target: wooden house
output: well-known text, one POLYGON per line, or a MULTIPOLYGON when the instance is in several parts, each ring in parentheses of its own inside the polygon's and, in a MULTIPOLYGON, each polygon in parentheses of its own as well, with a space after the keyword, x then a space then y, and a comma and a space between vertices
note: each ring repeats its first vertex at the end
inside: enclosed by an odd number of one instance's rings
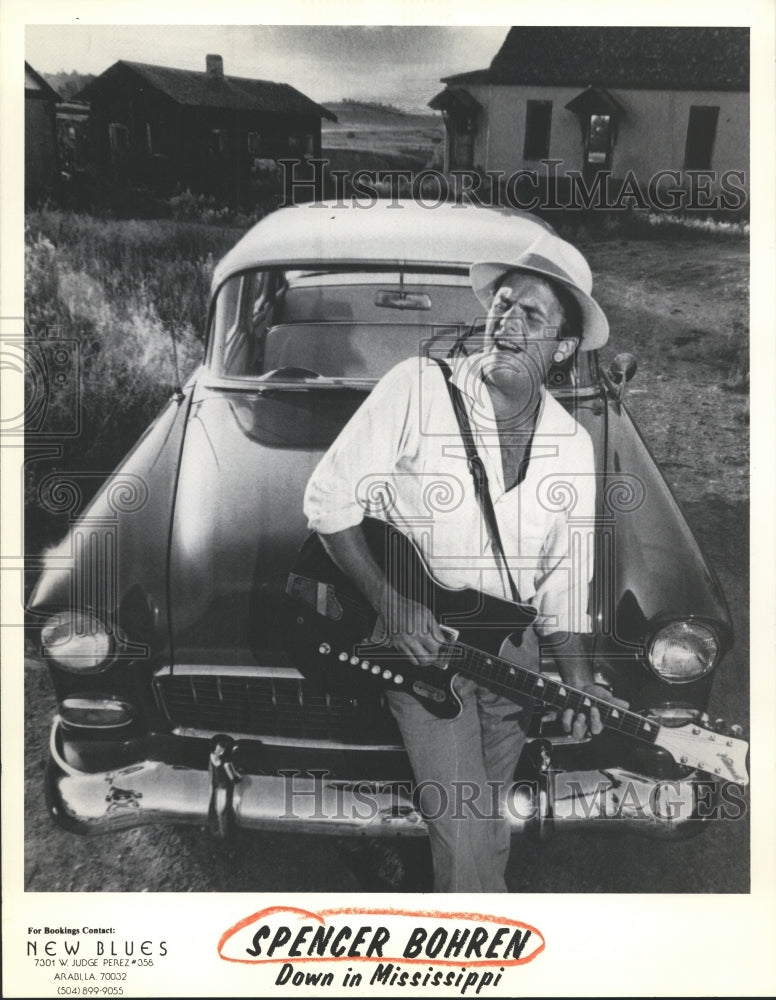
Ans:
POLYGON ((96 78, 76 96, 90 104, 90 156, 98 174, 119 181, 143 185, 166 194, 176 189, 211 194, 232 202, 250 199, 252 187, 270 162, 282 157, 304 159, 320 154, 321 118, 336 120, 336 116, 288 84, 225 75, 222 57, 208 54, 204 73, 120 60, 96 78))

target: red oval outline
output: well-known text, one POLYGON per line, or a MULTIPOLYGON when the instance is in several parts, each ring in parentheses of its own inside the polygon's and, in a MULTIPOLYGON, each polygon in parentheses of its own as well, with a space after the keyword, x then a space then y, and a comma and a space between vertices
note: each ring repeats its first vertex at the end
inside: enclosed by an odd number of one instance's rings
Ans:
POLYGON ((411 964, 431 964, 456 967, 519 966, 534 960, 546 948, 546 940, 542 932, 534 926, 513 918, 475 912, 456 912, 432 910, 406 910, 395 908, 377 908, 346 907, 326 909, 317 912, 289 906, 272 906, 263 909, 239 921, 222 934, 218 943, 218 953, 221 960, 241 964, 258 965, 289 961, 288 957, 244 959, 223 955, 223 948, 232 937, 251 924, 277 913, 295 914, 325 924, 327 917, 343 915, 390 916, 429 918, 448 920, 475 920, 479 922, 503 924, 527 930, 539 938, 541 943, 537 949, 527 956, 509 960, 489 959, 472 961, 428 958, 392 958, 372 956, 294 956, 294 963, 312 962, 379 962, 390 961, 411 964))

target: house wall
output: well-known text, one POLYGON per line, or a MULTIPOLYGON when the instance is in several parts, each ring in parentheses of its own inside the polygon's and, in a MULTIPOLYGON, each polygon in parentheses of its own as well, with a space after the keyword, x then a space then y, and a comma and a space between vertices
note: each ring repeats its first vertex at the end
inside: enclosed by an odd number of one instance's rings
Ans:
POLYGON ((25 186, 27 199, 34 199, 55 184, 57 177, 57 153, 54 103, 43 97, 40 91, 36 89, 29 93, 26 88, 25 97, 25 186))
POLYGON ((166 194, 177 188, 212 194, 225 201, 251 200, 255 178, 254 160, 293 155, 289 147, 289 136, 308 134, 312 136, 312 153, 320 153, 320 119, 316 116, 277 115, 259 112, 178 105, 163 94, 143 86, 131 76, 117 74, 103 80, 100 87, 91 92, 91 142, 94 158, 100 172, 114 179, 143 184, 166 194), (124 124, 129 130, 129 150, 119 159, 110 146, 110 123, 124 124), (256 132, 262 137, 258 158, 249 151, 248 132, 256 132), (211 134, 216 130, 223 133, 223 149, 219 149, 220 141, 211 134), (151 127, 151 149, 148 143, 147 125, 151 127))
MULTIPOLYGON (((631 169, 644 184, 659 170, 683 170, 689 111, 691 105, 717 105, 720 109, 711 167, 718 175, 731 170, 747 171, 744 187, 748 187, 749 93, 714 91, 622 90, 608 89, 609 94, 624 107, 611 163, 614 177, 623 178, 631 169)), ((527 99, 553 101, 549 158, 563 161, 560 174, 570 169, 581 170, 583 165, 583 146, 579 118, 564 107, 584 89, 580 87, 520 87, 481 84, 467 85, 466 89, 482 106, 475 137, 474 164, 486 170, 512 172, 521 169, 541 169, 541 163, 523 158, 527 99)))
POLYGON ((163 188, 187 166, 184 118, 181 110, 165 98, 114 75, 104 80, 102 85, 91 97, 89 132, 91 153, 98 173, 118 181, 131 181, 163 188), (124 125, 128 131, 128 148, 124 153, 111 148, 110 124, 124 125), (157 154, 148 149, 146 125, 150 122, 154 125, 165 151, 157 154))

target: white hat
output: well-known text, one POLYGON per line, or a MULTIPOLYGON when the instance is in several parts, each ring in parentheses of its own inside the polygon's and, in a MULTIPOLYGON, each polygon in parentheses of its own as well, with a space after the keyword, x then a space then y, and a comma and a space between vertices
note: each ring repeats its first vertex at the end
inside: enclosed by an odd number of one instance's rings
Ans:
POLYGON ((553 233, 543 232, 533 244, 511 260, 476 262, 471 265, 470 273, 473 290, 478 299, 486 309, 490 308, 493 295, 505 274, 517 270, 533 273, 561 284, 573 295, 580 307, 582 318, 582 337, 579 350, 590 351, 601 347, 608 341, 609 327, 605 314, 592 297, 592 274, 586 260, 577 249, 553 233))

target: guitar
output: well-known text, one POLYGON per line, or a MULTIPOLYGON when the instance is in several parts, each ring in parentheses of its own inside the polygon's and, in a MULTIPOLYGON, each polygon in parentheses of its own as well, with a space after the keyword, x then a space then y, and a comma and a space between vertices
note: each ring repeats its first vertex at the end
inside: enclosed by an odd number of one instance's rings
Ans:
POLYGON ((534 622, 536 609, 485 594, 472 588, 452 589, 436 583, 414 541, 384 521, 366 518, 362 524, 370 551, 399 593, 429 608, 448 638, 436 663, 416 665, 389 646, 386 625, 352 582, 332 561, 315 532, 301 547, 287 581, 286 592, 291 599, 293 624, 288 635, 290 650, 300 664, 317 669, 329 665, 335 672, 347 669, 380 682, 386 688, 410 692, 439 717, 455 718, 463 708, 456 690, 456 678, 462 674, 517 700, 533 699, 563 711, 577 712, 597 707, 603 727, 667 750, 676 762, 742 785, 748 784, 746 761, 748 746, 744 740, 707 729, 695 722, 671 728, 564 684, 501 655, 507 640, 519 642, 520 633, 534 622))

